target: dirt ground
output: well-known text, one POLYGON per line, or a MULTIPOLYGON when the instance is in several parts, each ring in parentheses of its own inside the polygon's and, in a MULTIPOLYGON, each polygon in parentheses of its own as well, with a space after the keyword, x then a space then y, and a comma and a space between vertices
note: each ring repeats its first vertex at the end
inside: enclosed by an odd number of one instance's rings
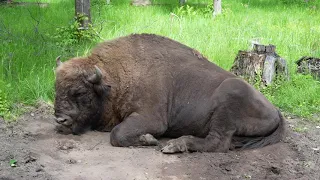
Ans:
POLYGON ((294 118, 287 120, 288 132, 283 142, 260 149, 225 153, 187 153, 171 155, 162 154, 156 147, 140 148, 124 148, 112 147, 109 142, 109 133, 97 132, 92 131, 80 136, 58 134, 54 129, 55 125, 52 114, 52 108, 43 104, 41 106, 20 117, 17 124, 6 124, 0 117, 0 180, 9 179, 15 180, 22 179, 43 180, 47 179, 80 180, 153 180, 172 180, 189 179, 196 180, 261 179, 273 179, 290 180, 294 179, 309 180, 320 180, 320 125, 310 123, 294 118), (16 167, 10 167, 10 159, 17 160, 16 167))

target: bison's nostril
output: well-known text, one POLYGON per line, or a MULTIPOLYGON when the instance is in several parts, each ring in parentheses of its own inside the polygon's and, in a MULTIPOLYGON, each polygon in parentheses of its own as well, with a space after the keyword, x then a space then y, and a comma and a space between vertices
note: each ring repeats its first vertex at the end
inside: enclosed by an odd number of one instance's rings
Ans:
POLYGON ((66 118, 58 117, 59 118, 55 118, 56 122, 58 123, 62 123, 66 121, 67 119, 66 118))

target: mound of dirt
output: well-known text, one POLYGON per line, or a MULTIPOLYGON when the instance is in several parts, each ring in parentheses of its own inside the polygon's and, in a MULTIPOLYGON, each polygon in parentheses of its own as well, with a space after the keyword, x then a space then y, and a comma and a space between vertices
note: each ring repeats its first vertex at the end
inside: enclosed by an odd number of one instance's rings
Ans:
POLYGON ((126 148, 112 147, 109 142, 109 133, 97 132, 92 131, 80 136, 60 134, 56 132, 51 107, 43 105, 19 118, 18 123, 14 124, 7 124, 0 118, 0 179, 24 179, 29 180, 60 179, 95 180, 99 179, 118 180, 161 180, 195 179, 204 180, 245 179, 279 179, 284 180, 301 179, 316 180, 320 179, 320 164, 319 160, 320 154, 320 128, 315 125, 299 119, 291 119, 287 121, 288 130, 286 137, 283 142, 260 149, 222 153, 189 153, 170 155, 162 154, 156 147, 140 148, 126 148), (10 160, 17 160, 16 167, 10 167, 10 160))

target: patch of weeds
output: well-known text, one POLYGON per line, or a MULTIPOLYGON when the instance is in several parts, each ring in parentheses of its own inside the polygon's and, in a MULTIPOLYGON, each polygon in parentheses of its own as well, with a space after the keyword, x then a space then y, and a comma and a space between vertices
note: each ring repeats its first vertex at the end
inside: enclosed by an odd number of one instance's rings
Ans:
POLYGON ((78 15, 68 26, 56 28, 56 32, 53 36, 53 37, 56 41, 56 45, 60 46, 61 47, 66 47, 70 46, 84 42, 89 42, 97 40, 99 36, 98 34, 92 25, 89 22, 87 28, 83 28, 80 23, 88 19, 89 18, 83 15, 78 15))
POLYGON ((25 112, 25 108, 23 108, 23 105, 14 103, 13 100, 12 94, 9 93, 13 91, 13 88, 10 83, 8 84, 7 84, 3 81, 0 80, 0 87, 2 87, 2 89, 0 89, 0 117, 2 117, 5 121, 9 122, 14 121, 16 120, 18 116, 25 112))
MULTIPOLYGON (((200 8, 196 8, 193 6, 186 5, 178 7, 175 8, 173 12, 177 15, 179 16, 186 17, 200 16, 208 18, 209 17, 210 19, 213 15, 213 4, 212 2, 210 3, 204 7, 200 8)), ((232 14, 232 10, 224 5, 222 9, 222 13, 221 16, 228 16, 231 12, 232 14)))
POLYGON ((303 133, 308 131, 308 128, 303 126, 296 126, 298 127, 294 127, 293 130, 294 131, 299 133, 303 133))
POLYGON ((2 90, 0 88, 0 116, 3 117, 7 116, 9 113, 9 106, 10 108, 9 102, 8 102, 6 93, 2 90))
POLYGON ((256 73, 254 79, 247 79, 246 77, 246 81, 253 85, 257 90, 261 91, 264 87, 262 79, 262 71, 260 70, 257 72, 256 73))
POLYGON ((202 9, 202 13, 205 15, 211 15, 212 16, 214 8, 213 10, 213 3, 208 3, 206 7, 202 9))
POLYGON ((320 112, 320 83, 313 79, 311 75, 302 75, 296 74, 295 76, 291 76, 291 81, 285 82, 273 92, 274 97, 272 100, 276 105, 283 109, 301 117, 305 117, 312 120, 319 122, 319 119, 315 118, 314 120, 312 115, 320 112))
POLYGON ((199 13, 193 6, 185 5, 186 6, 181 6, 174 9, 174 13, 179 16, 195 16, 199 13))
POLYGON ((256 74, 255 78, 253 80, 249 81, 250 84, 254 84, 252 85, 259 91, 266 96, 266 98, 270 100, 271 102, 274 98, 275 92, 278 90, 285 81, 284 79, 280 77, 276 77, 270 85, 265 85, 262 78, 262 71, 258 71, 256 74))
POLYGON ((107 5, 107 4, 106 0, 91 0, 91 6, 101 6, 99 7, 103 6, 107 5))
MULTIPOLYGON (((200 13, 198 14, 205 15, 203 16, 207 17, 211 18, 213 15, 214 8, 213 7, 213 2, 211 2, 207 4, 205 8, 200 9, 200 13)), ((222 13, 218 16, 227 16, 233 13, 232 12, 231 8, 229 8, 229 4, 222 3, 222 13)))
POLYGON ((14 117, 15 117, 11 111, 11 106, 12 106, 11 102, 8 98, 8 94, 9 90, 6 90, 10 88, 10 84, 7 84, 7 85, 2 81, 0 81, 0 86, 4 88, 0 89, 0 117, 2 117, 6 120, 10 119, 14 119, 14 117))
POLYGON ((38 101, 36 100, 42 99, 46 101, 50 100, 54 98, 54 79, 51 77, 54 77, 54 71, 49 67, 44 67, 40 70, 35 69, 35 67, 30 70, 30 74, 29 76, 25 78, 20 80, 19 83, 20 86, 16 87, 19 92, 19 99, 23 100, 24 104, 33 105, 38 101))
POLYGON ((280 77, 281 78, 278 78, 274 79, 274 80, 271 85, 265 86, 260 86, 259 91, 260 89, 260 92, 264 94, 267 98, 273 99, 275 94, 280 87, 281 89, 282 84, 286 82, 286 80, 285 80, 280 77))

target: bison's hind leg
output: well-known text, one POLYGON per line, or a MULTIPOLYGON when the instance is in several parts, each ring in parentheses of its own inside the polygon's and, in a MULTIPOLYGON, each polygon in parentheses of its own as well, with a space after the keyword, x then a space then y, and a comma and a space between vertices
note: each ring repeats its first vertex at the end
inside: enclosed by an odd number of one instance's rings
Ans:
POLYGON ((231 141, 233 135, 235 131, 235 129, 232 129, 224 131, 218 130, 213 130, 204 138, 195 137, 190 135, 191 136, 183 136, 179 138, 168 141, 165 146, 161 149, 161 152, 166 153, 192 152, 198 151, 201 152, 226 152, 230 149, 231 141))

